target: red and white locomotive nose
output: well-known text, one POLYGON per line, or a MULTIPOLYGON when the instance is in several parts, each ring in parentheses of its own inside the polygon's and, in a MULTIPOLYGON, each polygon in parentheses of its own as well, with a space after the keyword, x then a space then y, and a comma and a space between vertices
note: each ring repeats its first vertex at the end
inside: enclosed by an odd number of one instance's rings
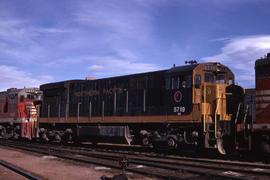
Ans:
POLYGON ((0 137, 7 138, 19 138, 19 137, 23 138, 32 139, 35 135, 36 128, 37 124, 37 110, 34 104, 35 100, 40 100, 40 96, 41 92, 36 88, 25 88, 21 89, 11 88, 6 91, 0 92, 0 137), (4 107, 4 109, 1 113, 1 107, 4 107))
POLYGON ((261 146, 263 151, 267 151, 267 153, 270 153, 270 53, 268 53, 265 57, 257 60, 255 64, 256 84, 256 116, 255 123, 253 124, 254 138, 255 136, 254 141, 261 146))

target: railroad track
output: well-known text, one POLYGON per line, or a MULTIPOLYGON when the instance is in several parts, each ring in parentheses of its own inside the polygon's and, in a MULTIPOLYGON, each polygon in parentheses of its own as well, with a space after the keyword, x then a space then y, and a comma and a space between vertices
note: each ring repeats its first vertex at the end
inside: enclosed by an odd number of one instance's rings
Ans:
POLYGON ((259 163, 246 163, 235 161, 218 160, 208 159, 200 159, 185 157, 165 156, 163 157, 146 153, 142 154, 122 153, 91 150, 84 148, 66 147, 44 144, 34 144, 18 142, 5 141, 1 141, 1 144, 11 147, 38 153, 47 154, 71 160, 105 166, 117 169, 122 169, 119 165, 119 160, 126 159, 129 165, 126 169, 126 171, 152 176, 164 179, 200 179, 204 178, 209 179, 213 178, 218 179, 266 179, 270 179, 270 165, 259 163))
POLYGON ((38 176, 33 174, 33 173, 26 170, 15 165, 5 161, 1 160, 0 161, 0 165, 1 165, 10 170, 30 180, 41 180, 42 178, 38 176))

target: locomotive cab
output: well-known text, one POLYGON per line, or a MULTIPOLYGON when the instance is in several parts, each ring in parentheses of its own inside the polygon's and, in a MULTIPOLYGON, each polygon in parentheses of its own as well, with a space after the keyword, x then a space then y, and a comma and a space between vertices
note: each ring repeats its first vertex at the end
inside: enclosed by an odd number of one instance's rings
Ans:
POLYGON ((219 63, 205 63, 200 66, 194 70, 194 89, 193 103, 198 105, 200 109, 201 119, 203 129, 204 143, 204 147, 209 148, 217 148, 221 154, 226 154, 231 144, 231 143, 225 142, 231 135, 231 114, 227 113, 227 97, 233 94, 226 92, 226 89, 229 85, 234 84, 234 76, 232 72, 225 66, 219 63))
POLYGON ((182 116, 189 115, 192 111, 193 106, 192 105, 192 70, 198 65, 188 65, 190 66, 185 66, 175 67, 171 69, 165 74, 166 78, 165 85, 166 92, 164 98, 165 98, 167 114, 170 115, 182 116))
MULTIPOLYGON (((225 90, 229 85, 234 84, 234 75, 227 67, 219 63, 203 63, 201 64, 194 64, 183 66, 173 68, 166 73, 166 107, 168 115, 174 115, 176 120, 175 121, 181 121, 181 126, 175 133, 175 130, 169 130, 175 134, 182 134, 179 136, 184 138, 183 142, 175 142, 179 144, 201 146, 205 148, 218 148, 219 152, 226 155, 226 149, 224 139, 231 139, 226 137, 230 137, 231 133, 231 114, 228 113, 227 108, 227 96, 232 95, 225 90)), ((172 124, 172 118, 167 122, 172 124)), ((174 135, 167 135, 169 137, 174 135)))

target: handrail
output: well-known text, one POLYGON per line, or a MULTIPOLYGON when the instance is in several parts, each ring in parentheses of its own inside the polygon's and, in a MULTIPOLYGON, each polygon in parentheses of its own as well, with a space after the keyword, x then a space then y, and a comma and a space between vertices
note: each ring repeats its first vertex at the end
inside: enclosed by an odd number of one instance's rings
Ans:
POLYGON ((235 124, 237 124, 237 122, 240 110, 241 106, 241 102, 240 104, 239 102, 238 107, 235 119, 235 124))
POLYGON ((217 117, 217 112, 220 105, 222 103, 222 107, 223 106, 223 102, 219 102, 224 99, 226 99, 225 96, 227 93, 220 93, 220 97, 216 98, 217 100, 216 108, 214 116, 215 118, 215 136, 217 139, 217 120, 218 122, 217 117))
POLYGON ((245 122, 243 122, 244 128, 244 138, 247 139, 248 139, 247 135, 246 134, 246 120, 249 108, 249 105, 247 105, 246 108, 243 121, 245 122))
POLYGON ((214 118, 215 126, 214 134, 215 132, 215 138, 217 138, 217 112, 219 105, 219 100, 222 98, 216 98, 217 100, 216 108, 214 116, 215 120, 214 118))
MULTIPOLYGON (((203 124, 204 134, 206 131, 206 112, 204 112, 203 119, 203 124)), ((206 109, 205 105, 206 107, 206 86, 204 83, 204 104, 203 102, 204 106, 204 111, 206 109)))

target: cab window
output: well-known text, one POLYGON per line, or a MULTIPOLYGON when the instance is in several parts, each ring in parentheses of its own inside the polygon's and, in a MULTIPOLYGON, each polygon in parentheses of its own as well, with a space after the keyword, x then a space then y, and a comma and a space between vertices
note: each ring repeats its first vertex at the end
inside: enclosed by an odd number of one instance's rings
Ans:
POLYGON ((216 83, 223 83, 224 85, 225 81, 225 77, 224 74, 218 74, 216 77, 216 83))
POLYGON ((192 84, 192 76, 190 75, 187 75, 183 76, 174 76, 170 78, 166 78, 166 80, 165 85, 167 90, 171 89, 174 90, 184 88, 191 88, 192 84))
POLYGON ((182 83, 182 88, 190 88, 192 84, 192 79, 191 75, 188 75, 184 76, 182 83))
POLYGON ((200 88, 201 82, 201 75, 196 74, 195 77, 194 82, 195 80, 195 88, 200 88))
POLYGON ((27 95, 27 99, 34 99, 34 96, 29 94, 27 95))
POLYGON ((166 78, 165 84, 166 90, 169 90, 171 86, 170 85, 170 78, 166 78))
POLYGON ((172 78, 172 89, 179 89, 179 77, 177 76, 173 77, 172 78))
POLYGON ((213 74, 211 73, 205 73, 205 82, 214 83, 215 82, 215 78, 213 74))

